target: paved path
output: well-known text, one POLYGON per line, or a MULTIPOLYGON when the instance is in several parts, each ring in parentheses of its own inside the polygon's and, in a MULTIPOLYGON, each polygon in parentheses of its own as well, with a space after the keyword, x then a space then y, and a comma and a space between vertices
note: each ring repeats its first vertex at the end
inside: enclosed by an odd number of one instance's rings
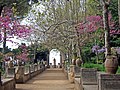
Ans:
POLYGON ((66 78, 65 76, 61 69, 47 69, 47 70, 35 77, 27 82, 28 83, 22 84, 17 84, 16 87, 17 89, 15 90, 74 90, 74 84, 72 84, 67 80, 67 76, 66 78))

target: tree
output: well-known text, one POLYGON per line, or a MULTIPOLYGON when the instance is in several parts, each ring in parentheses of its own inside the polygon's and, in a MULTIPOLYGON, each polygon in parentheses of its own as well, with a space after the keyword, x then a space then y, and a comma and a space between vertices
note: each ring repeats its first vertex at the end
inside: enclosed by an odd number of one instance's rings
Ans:
POLYGON ((108 20, 109 22, 108 17, 108 13, 109 13, 108 9, 110 2, 110 0, 106 1, 107 0, 100 0, 102 1, 103 9, 103 21, 105 33, 105 44, 106 52, 106 56, 109 55, 111 55, 110 40, 110 32, 109 24, 108 20))
POLYGON ((2 11, 2 10, 4 6, 11 7, 13 7, 11 8, 15 11, 14 12, 15 15, 23 18, 25 14, 26 16, 30 8, 33 4, 38 2, 38 0, 0 0, 0 16, 2 11))
POLYGON ((13 15, 12 9, 8 7, 4 7, 3 9, 2 16, 0 16, 0 27, 1 31, 0 34, 1 38, 0 36, 1 40, 0 41, 3 42, 3 53, 5 53, 6 43, 6 41, 12 41, 10 39, 15 37, 16 36, 20 38, 24 38, 27 37, 28 33, 29 35, 31 31, 31 28, 25 25, 20 25, 19 21, 14 18, 13 15))

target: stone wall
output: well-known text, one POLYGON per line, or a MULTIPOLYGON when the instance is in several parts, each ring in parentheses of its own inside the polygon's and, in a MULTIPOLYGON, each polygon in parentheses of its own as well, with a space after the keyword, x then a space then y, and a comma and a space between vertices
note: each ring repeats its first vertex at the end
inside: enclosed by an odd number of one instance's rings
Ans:
POLYGON ((36 65, 32 67, 34 67, 32 70, 31 67, 27 67, 27 69, 25 69, 26 67, 25 66, 21 66, 17 68, 16 67, 16 71, 15 68, 8 68, 6 78, 1 80, 0 85, 0 90, 15 90, 15 87, 16 83, 24 83, 30 79, 44 71, 46 68, 45 66, 36 65))
POLYGON ((104 72, 105 73, 101 72, 97 72, 96 69, 89 69, 85 68, 87 69, 83 68, 85 69, 81 69, 80 73, 81 73, 79 78, 74 78, 75 88, 75 90, 120 90, 120 74, 108 74, 104 72))
POLYGON ((16 82, 17 83, 24 83, 30 79, 34 77, 44 71, 46 68, 45 66, 40 66, 39 64, 37 65, 33 65, 29 67, 27 67, 29 69, 26 69, 30 71, 26 71, 25 67, 26 68, 25 66, 23 66, 19 67, 19 68, 15 76, 16 82), (24 73, 27 72, 29 73, 24 73), (40 68, 39 69, 39 67, 40 67, 40 68))
POLYGON ((15 90, 15 79, 13 78, 5 78, 4 80, 3 78, 1 85, 0 86, 0 90, 15 90))
POLYGON ((120 90, 120 74, 99 74, 98 76, 99 90, 120 90))

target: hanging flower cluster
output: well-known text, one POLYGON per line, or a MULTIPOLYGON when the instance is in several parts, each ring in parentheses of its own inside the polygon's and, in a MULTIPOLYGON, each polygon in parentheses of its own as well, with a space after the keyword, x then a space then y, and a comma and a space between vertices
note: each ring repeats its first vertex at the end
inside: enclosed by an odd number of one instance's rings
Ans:
POLYGON ((100 53, 102 53, 106 51, 105 47, 103 47, 101 48, 100 46, 96 45, 92 47, 92 52, 96 54, 96 55, 100 53))
POLYGON ((25 43, 22 43, 19 47, 20 52, 18 56, 17 54, 17 59, 21 60, 22 61, 27 61, 28 59, 28 48, 25 43))
POLYGON ((28 36, 29 36, 30 32, 32 32, 32 30, 29 26, 23 25, 20 24, 20 20, 19 22, 14 16, 13 18, 13 13, 11 8, 9 7, 4 7, 2 13, 2 15, 0 17, 0 41, 2 42, 4 38, 8 39, 7 40, 7 41, 11 41, 10 38, 14 38, 14 36, 17 36, 19 38, 24 38, 28 36), (6 38, 4 35, 4 33, 6 33, 6 38))

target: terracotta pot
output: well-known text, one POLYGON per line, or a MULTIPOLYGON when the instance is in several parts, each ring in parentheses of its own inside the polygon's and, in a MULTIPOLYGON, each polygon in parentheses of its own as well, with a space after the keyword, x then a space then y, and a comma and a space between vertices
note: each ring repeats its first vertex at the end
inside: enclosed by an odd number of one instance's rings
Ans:
POLYGON ((79 58, 76 60, 76 66, 79 67, 81 66, 82 62, 79 58))
POLYGON ((72 59, 72 65, 76 65, 76 60, 74 59, 72 59))
POLYGON ((105 61, 105 68, 107 73, 111 74, 115 74, 117 72, 118 66, 118 61, 116 56, 108 56, 105 61))

